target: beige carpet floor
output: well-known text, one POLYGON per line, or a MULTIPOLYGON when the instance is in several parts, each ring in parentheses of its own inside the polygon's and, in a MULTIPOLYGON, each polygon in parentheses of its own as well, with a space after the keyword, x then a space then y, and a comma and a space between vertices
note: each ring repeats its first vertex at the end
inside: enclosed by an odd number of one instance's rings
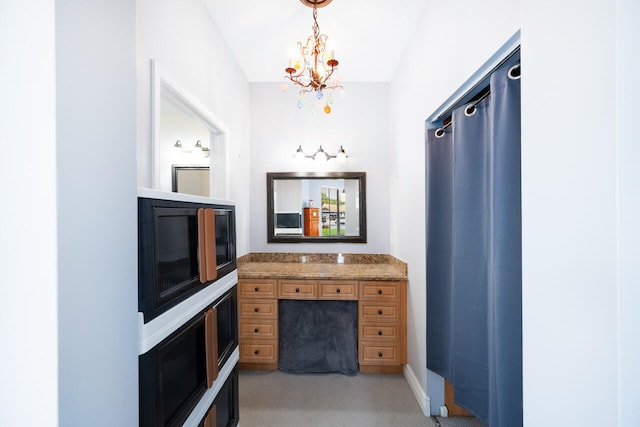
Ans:
POLYGON ((408 427, 485 427, 474 418, 447 418, 425 417, 403 375, 385 375, 359 374, 353 377, 336 374, 290 374, 281 372, 253 371, 241 370, 239 377, 240 427, 408 427))

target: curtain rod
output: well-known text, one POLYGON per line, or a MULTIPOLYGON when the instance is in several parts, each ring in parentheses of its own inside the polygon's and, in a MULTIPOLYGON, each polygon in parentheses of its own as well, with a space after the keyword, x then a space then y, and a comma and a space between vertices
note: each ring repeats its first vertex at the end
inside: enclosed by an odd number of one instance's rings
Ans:
MULTIPOLYGON (((485 93, 475 100, 471 102, 466 106, 464 111, 466 116, 470 116, 474 114, 476 105, 478 104, 490 95, 491 93, 490 87, 488 86, 485 93)), ((509 70, 507 74, 510 79, 515 80, 519 79, 521 76, 521 72, 520 61, 512 66, 509 70)), ((443 138, 445 129, 452 125, 453 121, 452 119, 442 126, 436 129, 435 134, 436 138, 443 138)))
POLYGON ((426 126, 431 128, 442 124, 442 120, 450 114, 452 110, 456 108, 470 98, 478 94, 486 85, 487 80, 492 73, 520 51, 520 30, 519 30, 493 55, 439 107, 426 119, 426 126))

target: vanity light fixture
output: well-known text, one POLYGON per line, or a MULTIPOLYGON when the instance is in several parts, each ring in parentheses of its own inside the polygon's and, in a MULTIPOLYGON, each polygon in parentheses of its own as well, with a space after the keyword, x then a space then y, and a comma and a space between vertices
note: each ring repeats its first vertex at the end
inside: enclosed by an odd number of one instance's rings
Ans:
POLYGON ((334 158, 341 163, 345 163, 348 157, 342 145, 340 147, 338 151, 334 156, 326 152, 320 144, 319 149, 310 155, 305 154, 300 144, 294 155, 295 159, 300 159, 309 158, 315 161, 327 161, 334 158))
MULTIPOLYGON (((334 49, 327 48, 327 35, 321 34, 317 20, 317 9, 329 4, 332 0, 300 0, 304 5, 313 8, 313 35, 308 37, 306 44, 298 42, 298 53, 289 57, 289 65, 285 68, 286 78, 300 87, 299 98, 297 105, 300 109, 304 104, 304 93, 315 92, 315 96, 318 101, 323 99, 325 90, 342 88, 337 78, 333 75, 339 63, 335 58, 335 53, 334 49)), ((331 113, 332 96, 328 96, 324 104, 323 111, 327 114, 331 113)))
POLYGON ((210 153, 210 149, 207 147, 203 146, 200 140, 197 140, 195 146, 193 147, 197 149, 202 153, 203 157, 208 158, 210 153))
POLYGON ((202 154, 206 158, 208 158, 210 154, 210 148, 203 146, 201 140, 197 140, 193 146, 183 144, 181 140, 176 140, 173 146, 176 151, 178 150, 185 153, 189 153, 193 152, 193 149, 202 154))

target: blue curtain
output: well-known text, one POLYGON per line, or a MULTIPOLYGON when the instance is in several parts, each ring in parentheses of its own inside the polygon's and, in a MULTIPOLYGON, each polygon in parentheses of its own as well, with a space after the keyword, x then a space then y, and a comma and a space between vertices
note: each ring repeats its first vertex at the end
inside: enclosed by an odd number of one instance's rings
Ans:
POLYGON ((434 129, 428 130, 426 155, 427 175, 427 367, 451 381, 457 402, 491 427, 522 426, 522 356, 521 269, 520 117, 520 80, 508 77, 511 62, 493 72, 490 81, 490 95, 470 109, 463 105, 452 112, 452 124, 439 139, 434 129))

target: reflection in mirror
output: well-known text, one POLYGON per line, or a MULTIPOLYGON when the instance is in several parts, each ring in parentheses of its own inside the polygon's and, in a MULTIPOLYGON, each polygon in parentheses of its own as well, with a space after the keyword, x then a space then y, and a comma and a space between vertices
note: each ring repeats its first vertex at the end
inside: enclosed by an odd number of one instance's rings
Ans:
POLYGON ((351 242, 366 243, 365 182, 366 174, 362 172, 333 172, 331 173, 267 173, 267 229, 268 242, 351 242))
POLYGON ((173 186, 173 164, 209 167, 209 191, 205 196, 223 199, 228 198, 227 159, 226 127, 164 69, 156 60, 151 60, 152 87, 151 94, 152 100, 151 125, 151 187, 163 191, 170 191, 173 186))
POLYGON ((189 194, 208 197, 210 193, 209 188, 209 172, 210 170, 208 166, 195 166, 191 165, 185 166, 172 165, 172 191, 178 193, 189 194))

